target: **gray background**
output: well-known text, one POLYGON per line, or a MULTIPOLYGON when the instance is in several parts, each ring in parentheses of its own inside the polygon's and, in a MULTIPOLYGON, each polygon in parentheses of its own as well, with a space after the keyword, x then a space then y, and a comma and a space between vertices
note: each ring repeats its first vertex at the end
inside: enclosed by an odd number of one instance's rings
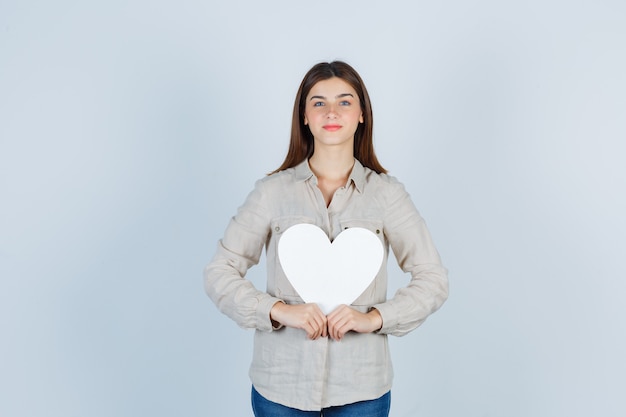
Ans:
MULTIPOLYGON (((360 72, 369 88, 375 113, 375 144, 382 163, 405 184, 428 224, 451 276, 451 295, 446 305, 412 335, 391 341, 396 373, 391 416, 623 416, 626 411, 622 397, 626 376, 624 237, 626 233, 626 7, 624 1, 488 1, 388 2, 348 1, 159 1, 0 1, 0 416, 250 416, 248 370, 253 336, 219 314, 203 291, 201 273, 227 223, 258 178, 279 165, 286 152, 293 99, 302 76, 316 62, 343 58, 360 72)), ((249 278, 263 287, 264 265, 250 270, 249 278)), ((393 266, 393 289, 409 280, 393 266)))

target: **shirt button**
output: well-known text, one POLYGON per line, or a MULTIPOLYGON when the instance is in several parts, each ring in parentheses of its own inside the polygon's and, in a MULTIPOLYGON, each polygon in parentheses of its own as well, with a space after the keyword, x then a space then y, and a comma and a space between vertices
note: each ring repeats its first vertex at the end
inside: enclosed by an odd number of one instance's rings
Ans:
POLYGON ((279 232, 280 231, 280 227, 278 226, 276 226, 275 229, 276 232, 279 232))
POLYGON ((376 229, 376 234, 380 234, 380 230, 378 229, 376 229))

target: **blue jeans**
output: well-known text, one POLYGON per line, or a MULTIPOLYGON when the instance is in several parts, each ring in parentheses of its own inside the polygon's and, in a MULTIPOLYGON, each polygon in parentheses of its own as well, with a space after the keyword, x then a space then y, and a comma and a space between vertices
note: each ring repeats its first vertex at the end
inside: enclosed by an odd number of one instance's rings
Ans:
POLYGON ((390 392, 388 392, 378 399, 362 401, 350 404, 325 408, 320 411, 304 411, 282 405, 271 401, 265 398, 252 387, 252 393, 251 397, 252 407, 255 417, 358 417, 388 417, 390 408, 390 392))

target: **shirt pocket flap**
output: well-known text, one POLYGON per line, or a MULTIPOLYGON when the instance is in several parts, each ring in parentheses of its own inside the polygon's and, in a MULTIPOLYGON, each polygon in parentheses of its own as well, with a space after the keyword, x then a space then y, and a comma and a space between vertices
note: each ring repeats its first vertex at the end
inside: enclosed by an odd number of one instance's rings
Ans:
POLYGON ((357 227, 366 229, 370 231, 378 237, 384 245, 385 242, 383 224, 382 220, 374 219, 357 219, 352 218, 340 220, 340 226, 342 231, 350 228, 357 227))
POLYGON ((272 219, 270 223, 271 227, 271 233, 277 237, 277 238, 288 229, 293 226, 299 224, 315 224, 314 219, 310 217, 304 216, 283 216, 272 219))

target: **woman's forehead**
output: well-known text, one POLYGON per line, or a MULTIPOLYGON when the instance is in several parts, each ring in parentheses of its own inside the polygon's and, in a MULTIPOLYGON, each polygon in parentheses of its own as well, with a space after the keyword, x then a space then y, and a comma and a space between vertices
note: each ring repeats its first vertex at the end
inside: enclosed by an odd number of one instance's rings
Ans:
POLYGON ((357 97, 357 93, 353 87, 343 79, 337 77, 333 77, 328 79, 320 81, 313 85, 313 86, 306 97, 319 96, 326 98, 332 98, 344 94, 351 94, 357 97))

